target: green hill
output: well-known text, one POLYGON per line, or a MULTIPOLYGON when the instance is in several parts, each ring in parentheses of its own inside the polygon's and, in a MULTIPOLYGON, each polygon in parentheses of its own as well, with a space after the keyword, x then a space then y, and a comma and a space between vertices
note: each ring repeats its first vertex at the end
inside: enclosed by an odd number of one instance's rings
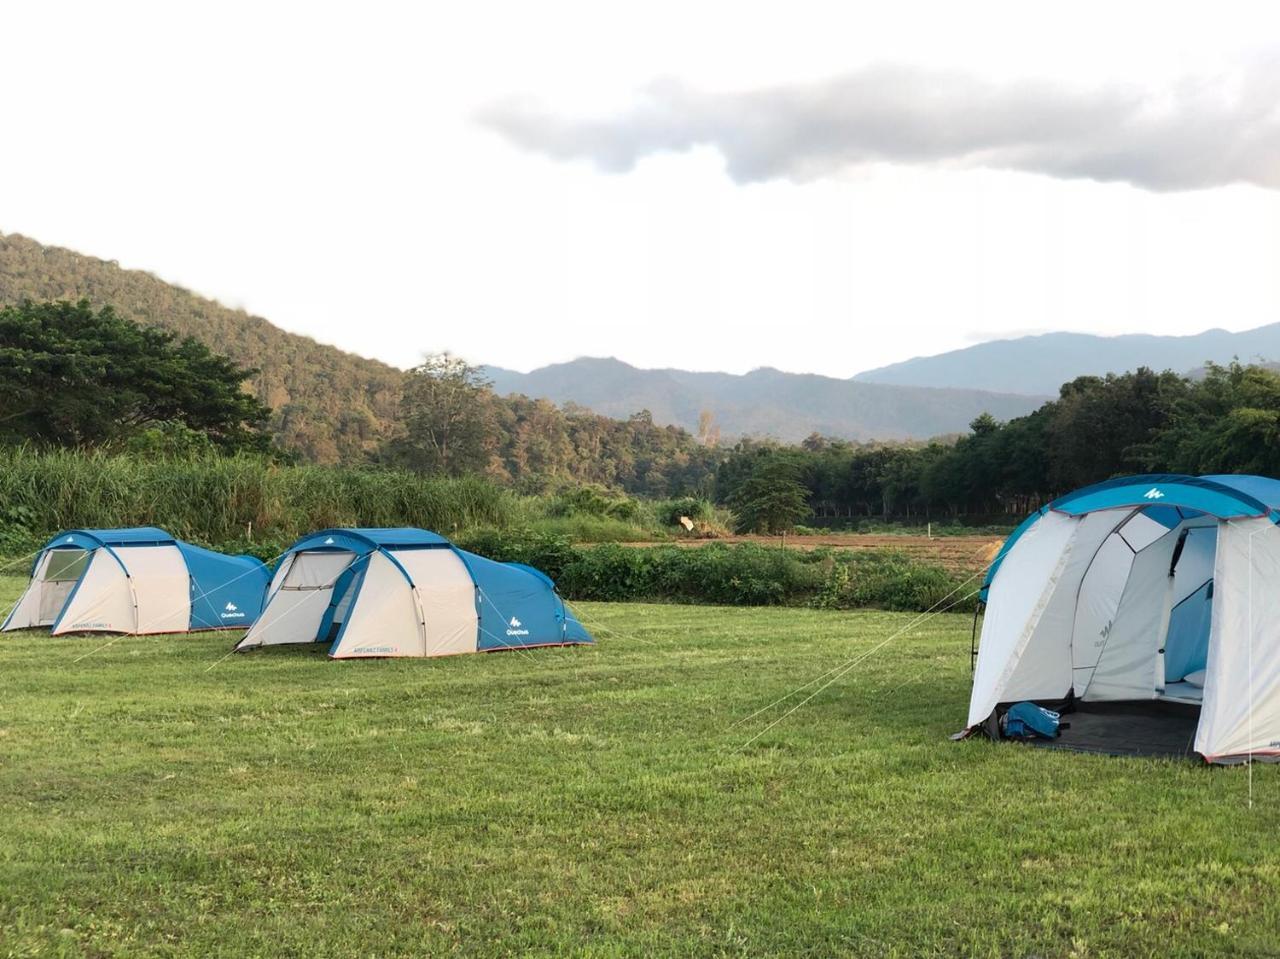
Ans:
POLYGON ((263 318, 224 306, 141 271, 123 269, 116 263, 45 245, 16 234, 0 234, 0 305, 24 300, 89 299, 95 306, 112 304, 120 313, 144 325, 162 327, 199 340, 246 366, 260 369, 249 383, 259 399, 273 409, 272 429, 278 442, 314 462, 356 461, 375 448, 392 426, 401 372, 391 366, 357 356, 277 328, 263 318))

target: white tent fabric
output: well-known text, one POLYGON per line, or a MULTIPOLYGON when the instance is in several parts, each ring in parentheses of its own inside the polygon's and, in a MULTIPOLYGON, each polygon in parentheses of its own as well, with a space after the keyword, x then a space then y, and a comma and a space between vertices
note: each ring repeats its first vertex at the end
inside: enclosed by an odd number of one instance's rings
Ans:
POLYGON ((105 631, 141 634, 183 632, 189 628, 191 615, 190 580, 186 566, 176 546, 117 546, 114 550, 100 549, 94 551, 88 567, 65 606, 53 635, 75 632, 105 631))
POLYGON ((1177 531, 1166 531, 1166 535, 1138 552, 1134 558, 1112 626, 1105 640, 1089 684, 1077 693, 1096 701, 1115 701, 1156 698, 1158 688, 1163 685, 1163 662, 1158 653, 1166 633, 1172 602, 1173 577, 1169 575, 1170 564, 1177 541, 1177 531))
POLYGON ((100 549, 94 552, 87 569, 63 611, 53 634, 58 635, 70 632, 94 631, 135 632, 137 623, 136 606, 133 588, 121 564, 109 550, 100 549))
POLYGON ((240 646, 278 645, 312 642, 330 604, 336 580, 350 565, 356 554, 343 551, 296 552, 287 557, 274 577, 270 590, 270 598, 261 615, 241 641, 240 646))
POLYGON ((423 615, 417 590, 409 587, 403 575, 392 560, 381 552, 371 553, 359 590, 347 613, 343 631, 343 639, 331 653, 334 658, 346 658, 425 655, 423 615))
MULTIPOLYGON (((1012 691, 1009 681, 1026 643, 1052 593, 1065 562, 1067 546, 1078 522, 1067 515, 1048 513, 1019 539, 1007 556, 992 587, 983 626, 979 658, 975 673, 968 725, 981 724, 1003 698, 1027 698, 1034 693, 1012 691)), ((1026 689, 1036 684, 1032 677, 1026 689)))
POLYGON ((1072 681, 1074 688, 1082 690, 1088 686, 1113 624, 1135 556, 1134 551, 1117 531, 1108 537, 1094 555, 1093 561, 1081 581, 1071 641, 1072 681))
POLYGON ((1204 697, 1194 749, 1209 759, 1280 754, 1280 587, 1280 530, 1269 518, 1224 523, 1219 532, 1208 662, 1204 682, 1204 697))
POLYGON ((417 586, 417 591, 422 609, 429 611, 424 617, 425 647, 423 656, 442 656, 474 651, 478 625, 476 606, 476 586, 461 559, 452 550, 398 550, 393 553, 417 586))
POLYGON ((180 632, 188 630, 191 620, 191 580, 181 554, 175 545, 139 547, 119 546, 115 551, 128 570, 135 598, 137 619, 136 632, 144 634, 180 632))
POLYGON ((1017 695, 1024 699, 1059 698, 1066 695, 1071 683, 1071 651, 1068 645, 1058 642, 1045 642, 1041 637, 1070 632, 1078 600, 1080 583, 1099 544, 1111 533, 1117 522, 1117 516, 1098 513, 1079 518, 1065 517, 1071 525, 1070 538, 1062 553, 1060 570, 1053 579, 1041 612, 1010 658, 1010 668, 1005 688, 1019 691, 1017 695))
POLYGON ((45 576, 54 554, 47 551, 40 559, 34 571, 30 582, 9 616, 4 628, 12 630, 51 625, 62 607, 74 581, 64 587, 61 583, 45 581, 45 576))

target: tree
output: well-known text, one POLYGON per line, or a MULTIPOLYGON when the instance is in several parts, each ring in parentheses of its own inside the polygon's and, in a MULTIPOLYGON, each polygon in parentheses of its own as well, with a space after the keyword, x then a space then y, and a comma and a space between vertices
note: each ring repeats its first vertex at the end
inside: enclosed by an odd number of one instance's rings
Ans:
POLYGON ((1272 476, 1280 474, 1280 375, 1271 369, 1234 362, 1226 366, 1208 364, 1204 378, 1194 383, 1173 403, 1167 422, 1155 431, 1151 441, 1142 448, 1144 465, 1154 470, 1200 474, 1242 472, 1272 476))
POLYGON ((1187 392, 1187 380, 1173 372, 1155 373, 1145 367, 1132 372, 1118 375, 1080 377, 1062 387, 1060 397, 1055 403, 1047 434, 1049 450, 1049 479, 1057 491, 1063 492, 1139 469, 1143 459, 1142 449, 1167 422, 1170 410, 1187 392))
POLYGON ((807 488, 799 481, 800 470, 796 461, 786 455, 773 455, 759 458, 746 479, 740 483, 729 498, 729 504, 736 514, 739 532, 782 533, 794 527, 797 522, 810 514, 807 488))
POLYGON ((270 449, 270 438, 264 430, 270 410, 241 388, 245 380, 257 371, 241 368, 191 338, 179 340, 173 333, 144 327, 117 315, 109 305, 94 312, 86 299, 79 302, 26 302, 0 309, 0 437, 67 446, 119 445, 144 430, 159 424, 174 424, 205 435, 215 448, 227 452, 270 449))
POLYGON ((426 355, 423 363, 408 372, 401 400, 401 418, 405 432, 393 443, 393 457, 404 465, 419 472, 458 475, 483 471, 488 464, 490 448, 493 444, 490 382, 483 376, 478 368, 447 352, 426 355))

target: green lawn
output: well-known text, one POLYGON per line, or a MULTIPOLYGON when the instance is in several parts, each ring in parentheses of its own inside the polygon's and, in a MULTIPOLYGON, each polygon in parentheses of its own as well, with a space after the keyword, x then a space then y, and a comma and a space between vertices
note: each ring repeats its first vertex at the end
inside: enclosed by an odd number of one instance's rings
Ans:
MULTIPOLYGON (((1253 810, 1246 807, 1247 770, 1088 756, 946 739, 966 714, 969 618, 941 616, 897 639, 749 746, 742 745, 781 711, 734 723, 830 667, 864 653, 913 620, 904 614, 593 604, 584 614, 613 628, 596 647, 418 661, 329 662, 319 650, 275 650, 223 659, 234 636, 124 638, 77 661, 108 639, 0 636, 0 956, 190 955, 195 956, 630 955, 1175 956, 1280 954, 1280 768, 1255 768, 1253 810)), ((0 581, 0 599, 12 600, 19 581, 0 581)))

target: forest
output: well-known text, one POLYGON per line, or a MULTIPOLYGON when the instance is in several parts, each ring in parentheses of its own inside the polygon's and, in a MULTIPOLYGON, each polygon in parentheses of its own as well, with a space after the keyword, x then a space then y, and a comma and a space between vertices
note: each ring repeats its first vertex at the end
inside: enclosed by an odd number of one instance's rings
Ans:
POLYGON ((914 445, 858 445, 811 436, 798 446, 743 441, 729 451, 718 467, 714 486, 717 498, 726 503, 755 475, 768 471, 802 487, 812 521, 837 526, 856 518, 989 520, 1020 517, 1062 493, 1121 474, 1170 472, 1197 475, 1232 472, 1280 476, 1280 374, 1266 366, 1209 364, 1195 377, 1141 369, 1130 373, 1080 377, 1062 386, 1059 396, 1028 415, 1001 424, 986 414, 975 419, 966 436, 914 445))
MULTIPOLYGON (((859 444, 812 435, 796 446, 752 438, 724 446, 710 429, 697 437, 677 427, 656 425, 645 410, 617 420, 570 405, 494 393, 480 370, 448 354, 435 354, 385 384, 387 418, 352 467, 430 477, 473 478, 522 495, 557 495, 584 486, 640 498, 691 497, 730 508, 737 530, 777 532, 803 524, 846 528, 864 520, 1002 522, 1019 517, 1059 494, 1119 474, 1141 472, 1280 474, 1280 374, 1265 365, 1210 364, 1192 376, 1148 370, 1076 378, 1034 412, 1002 423, 985 413, 974 419, 967 435, 924 442, 859 444)), ((279 414, 243 387, 260 374, 189 337, 136 324, 108 305, 96 309, 84 300, 31 302, 0 308, 0 442, 159 459, 252 456, 283 464, 324 462, 281 437, 279 414)))

